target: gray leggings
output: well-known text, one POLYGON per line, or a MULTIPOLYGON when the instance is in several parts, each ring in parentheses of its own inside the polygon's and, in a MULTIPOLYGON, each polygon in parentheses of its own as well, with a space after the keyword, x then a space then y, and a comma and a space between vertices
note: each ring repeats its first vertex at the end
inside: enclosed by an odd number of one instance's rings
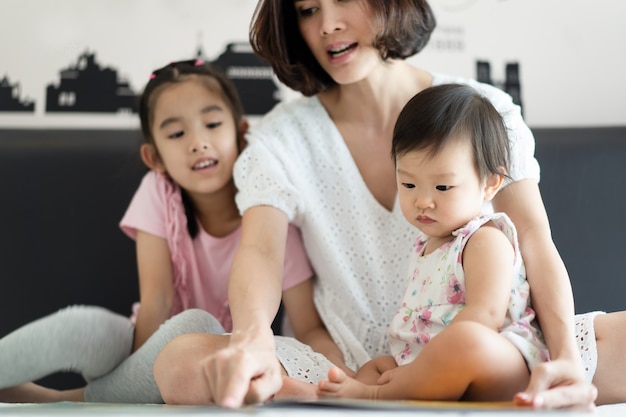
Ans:
POLYGON ((167 321, 147 340, 143 346, 131 355, 134 328, 129 318, 117 314, 103 308, 90 306, 72 306, 30 323, 14 331, 0 340, 0 389, 36 380, 59 371, 71 371, 79 373, 88 381, 84 396, 86 401, 95 402, 142 403, 163 403, 162 399, 152 375, 152 367, 158 353, 173 338, 186 333, 213 333, 222 334, 224 330, 217 320, 205 311, 192 309, 183 312, 167 321))

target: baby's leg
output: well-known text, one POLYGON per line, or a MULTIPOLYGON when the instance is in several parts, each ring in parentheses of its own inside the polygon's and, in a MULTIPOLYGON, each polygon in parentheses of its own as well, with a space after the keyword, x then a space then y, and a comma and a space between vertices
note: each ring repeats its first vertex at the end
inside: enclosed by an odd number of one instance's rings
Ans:
MULTIPOLYGON (((626 330, 626 311, 597 315, 594 320, 594 326, 587 329, 586 334, 577 334, 577 338, 586 337, 595 337, 592 331, 595 326, 595 334, 597 350, 597 367, 592 381, 598 390, 597 405, 626 402, 626 330)), ((589 355, 595 355, 595 352, 588 352, 589 355)))
POLYGON ((417 358, 411 363, 399 367, 390 372, 387 383, 380 385, 366 385, 346 377, 336 370, 329 374, 329 382, 320 383, 320 395, 329 396, 348 396, 375 399, 456 400, 490 401, 511 400, 516 392, 525 388, 529 378, 529 373, 523 358, 517 349, 507 340, 494 331, 475 322, 459 322, 451 325, 429 342, 417 358))
POLYGON ((383 374, 398 368, 394 358, 390 356, 382 356, 369 361, 360 368, 354 378, 349 377, 344 371, 337 367, 331 369, 328 373, 328 380, 319 382, 318 387, 318 393, 320 397, 376 399, 378 382, 383 374))
POLYGON ((153 375, 153 367, 156 357, 166 344, 178 336, 191 333, 199 333, 222 334, 224 330, 220 323, 209 313, 203 310, 191 309, 178 314, 167 321, 136 351, 111 372, 105 376, 89 382, 85 390, 85 400, 92 402, 147 403, 164 403, 153 375))
MULTIPOLYGON (((133 337, 133 326, 129 319, 100 307, 82 306, 72 306, 21 327, 0 340, 0 388, 14 387, 60 371, 73 371, 81 374, 87 379, 106 374, 130 354, 133 337)), ((33 384, 26 384, 14 390, 3 390, 4 401, 10 400, 11 393, 28 393, 36 400, 37 392, 42 394, 42 401, 50 400, 45 395, 45 388, 39 389, 33 384)))

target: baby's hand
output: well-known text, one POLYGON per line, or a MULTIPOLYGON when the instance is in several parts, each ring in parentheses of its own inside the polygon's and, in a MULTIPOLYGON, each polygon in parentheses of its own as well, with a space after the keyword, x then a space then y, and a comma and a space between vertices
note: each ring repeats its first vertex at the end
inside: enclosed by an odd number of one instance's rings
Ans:
POLYGON ((389 383, 393 378, 393 376, 394 372, 399 368, 395 368, 391 369, 384 372, 379 377, 376 382, 379 385, 383 385, 389 383))

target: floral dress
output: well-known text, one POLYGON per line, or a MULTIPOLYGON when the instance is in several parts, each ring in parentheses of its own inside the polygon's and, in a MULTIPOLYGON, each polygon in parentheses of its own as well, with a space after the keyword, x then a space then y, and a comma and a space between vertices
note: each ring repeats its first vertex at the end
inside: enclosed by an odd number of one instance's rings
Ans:
POLYGON ((508 237, 515 251, 514 270, 511 280, 511 294, 505 320, 500 332, 518 348, 531 369, 536 364, 548 360, 548 352, 542 335, 530 304, 530 291, 518 245, 516 231, 510 219, 503 213, 496 213, 477 217, 461 228, 453 232, 454 239, 446 243, 428 255, 423 254, 428 240, 427 236, 421 235, 417 238, 409 270, 409 276, 402 302, 391 323, 389 331, 390 350, 399 366, 413 361, 427 343, 447 326, 465 306, 465 282, 462 264, 462 255, 464 247, 472 234, 486 223, 490 221, 508 237))

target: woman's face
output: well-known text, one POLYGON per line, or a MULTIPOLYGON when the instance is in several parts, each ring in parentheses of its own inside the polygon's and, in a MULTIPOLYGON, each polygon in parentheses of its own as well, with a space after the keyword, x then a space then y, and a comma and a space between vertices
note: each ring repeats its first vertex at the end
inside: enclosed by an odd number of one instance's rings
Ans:
POLYGON ((298 18, 300 32, 304 40, 321 67, 339 84, 347 84, 359 81, 368 76, 375 67, 379 65, 382 61, 377 50, 373 45, 375 34, 373 13, 365 0, 294 0, 294 4, 298 18))

